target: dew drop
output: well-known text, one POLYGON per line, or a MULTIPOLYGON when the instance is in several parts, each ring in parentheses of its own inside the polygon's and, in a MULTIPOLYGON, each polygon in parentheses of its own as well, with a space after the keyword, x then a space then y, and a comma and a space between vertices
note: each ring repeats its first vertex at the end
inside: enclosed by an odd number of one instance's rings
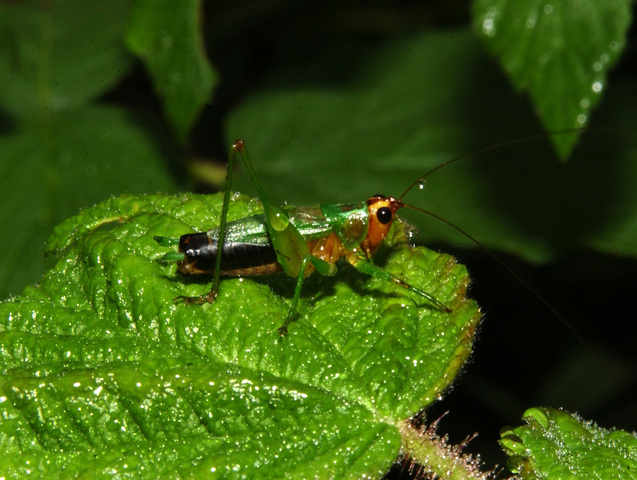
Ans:
POLYGON ((493 37, 497 33, 495 25, 496 17, 498 14, 498 10, 491 7, 487 12, 482 23, 482 30, 485 35, 493 37))
POLYGON ((528 17, 526 21, 526 26, 529 30, 530 29, 534 28, 537 22, 537 17, 534 15, 532 15, 528 17))
POLYGON ((161 44, 163 48, 168 48, 172 47, 173 43, 173 39, 172 36, 168 35, 164 35, 161 39, 161 44))

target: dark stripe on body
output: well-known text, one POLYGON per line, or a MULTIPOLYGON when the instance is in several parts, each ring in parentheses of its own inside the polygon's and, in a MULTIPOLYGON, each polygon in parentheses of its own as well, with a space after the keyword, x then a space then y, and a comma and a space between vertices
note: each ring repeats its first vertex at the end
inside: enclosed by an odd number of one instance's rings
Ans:
MULTIPOLYGON (((276 253, 271 245, 260 245, 241 242, 225 241, 221 261, 221 268, 222 274, 226 272, 246 270, 270 264, 277 263, 276 253)), ((179 271, 184 274, 193 273, 193 269, 199 271, 198 273, 213 273, 218 249, 217 241, 211 238, 205 233, 196 233, 180 236, 179 251, 186 255, 186 259, 179 263, 179 271), (186 265, 192 267, 187 269, 186 265)))

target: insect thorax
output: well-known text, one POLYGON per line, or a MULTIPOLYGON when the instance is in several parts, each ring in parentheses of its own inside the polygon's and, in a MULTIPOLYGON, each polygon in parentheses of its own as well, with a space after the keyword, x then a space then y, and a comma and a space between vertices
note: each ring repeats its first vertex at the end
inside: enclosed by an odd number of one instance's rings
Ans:
POLYGON ((366 237, 369 221, 369 215, 367 207, 364 203, 353 203, 351 204, 344 204, 322 205, 321 209, 326 219, 332 230, 338 237, 346 248, 350 250, 360 245, 366 237))

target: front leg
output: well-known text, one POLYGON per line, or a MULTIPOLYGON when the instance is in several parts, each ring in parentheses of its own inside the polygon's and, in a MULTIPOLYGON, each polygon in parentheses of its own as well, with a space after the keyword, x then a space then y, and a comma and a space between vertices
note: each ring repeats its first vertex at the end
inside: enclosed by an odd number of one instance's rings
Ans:
POLYGON ((350 264, 352 264, 355 268, 361 272, 371 276, 377 278, 393 283, 415 293, 429 301, 436 309, 445 312, 449 312, 452 310, 430 294, 411 285, 390 272, 382 268, 375 265, 369 261, 363 256, 359 254, 352 254, 347 257, 350 264))

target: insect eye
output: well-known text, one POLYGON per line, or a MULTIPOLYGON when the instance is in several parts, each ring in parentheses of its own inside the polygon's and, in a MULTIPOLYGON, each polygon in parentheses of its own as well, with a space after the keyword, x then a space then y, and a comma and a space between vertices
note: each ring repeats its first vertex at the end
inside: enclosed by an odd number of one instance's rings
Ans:
POLYGON ((386 224, 392 221, 393 214, 392 213, 391 209, 387 207, 382 207, 377 211, 376 215, 378 220, 381 224, 386 224))
POLYGON ((381 194, 377 194, 372 197, 374 198, 378 198, 385 199, 386 197, 385 195, 381 194))

